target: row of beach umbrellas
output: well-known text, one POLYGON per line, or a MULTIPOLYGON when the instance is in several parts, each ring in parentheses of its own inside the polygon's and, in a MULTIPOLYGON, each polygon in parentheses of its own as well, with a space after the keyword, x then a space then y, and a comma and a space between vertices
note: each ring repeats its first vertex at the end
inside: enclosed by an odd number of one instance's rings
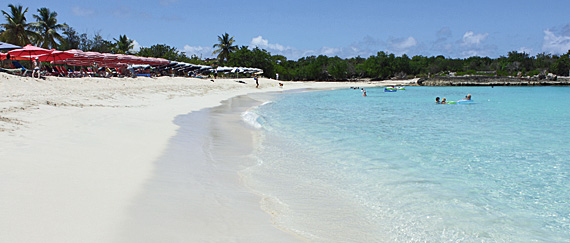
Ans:
POLYGON ((117 67, 131 65, 145 65, 158 66, 170 64, 170 60, 159 58, 134 56, 134 55, 115 54, 94 52, 85 52, 75 49, 65 51, 61 51, 53 49, 49 50, 31 45, 27 45, 22 48, 16 49, 9 51, 5 54, 1 54, 1 59, 5 59, 7 54, 9 54, 13 60, 28 60, 37 59, 44 62, 50 62, 54 64, 65 64, 73 66, 90 66, 95 65, 109 67, 117 67))
POLYGON ((258 74, 262 74, 263 70, 258 68, 236 67, 226 67, 222 66, 214 67, 206 65, 193 64, 182 62, 171 62, 171 63, 163 67, 166 70, 182 71, 183 72, 191 71, 195 71, 203 73, 215 73, 213 72, 222 73, 241 73, 258 74))
POLYGON ((215 67, 204 65, 193 64, 182 62, 176 62, 161 58, 145 57, 130 55, 93 52, 92 51, 86 52, 77 49, 73 49, 65 51, 61 51, 53 49, 49 50, 31 45, 27 45, 23 47, 16 46, 11 44, 0 42, 0 47, 4 50, 11 50, 6 53, 0 53, 0 60, 6 59, 8 53, 12 60, 30 60, 37 59, 43 62, 50 62, 53 64, 64 64, 72 66, 91 66, 95 65, 103 67, 111 67, 115 68, 123 66, 160 66, 164 70, 169 70, 186 72, 195 71, 202 73, 237 73, 262 74, 263 70, 258 68, 236 67, 215 67))

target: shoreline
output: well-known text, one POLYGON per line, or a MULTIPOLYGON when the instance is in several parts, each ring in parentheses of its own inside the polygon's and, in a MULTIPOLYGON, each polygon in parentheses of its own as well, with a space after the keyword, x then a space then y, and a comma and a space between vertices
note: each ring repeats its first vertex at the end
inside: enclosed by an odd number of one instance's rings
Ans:
MULTIPOLYGON (((241 79, 216 79, 214 83, 207 80, 184 78, 123 78, 119 79, 85 78, 61 78, 49 77, 45 80, 0 74, 0 156, 4 158, 0 162, 0 240, 10 242, 51 241, 75 241, 90 242, 113 241, 119 233, 120 226, 129 216, 128 209, 153 175, 157 160, 167 150, 169 140, 176 135, 178 126, 172 122, 179 115, 217 106, 223 101, 243 94, 313 88, 348 88, 355 85, 366 87, 383 85, 379 83, 282 82, 286 85, 281 89, 276 80, 260 79, 261 89, 256 89, 253 80, 245 80, 246 84, 235 82, 241 79)), ((268 221, 258 223, 271 225, 268 221)))
POLYGON ((261 103, 245 95, 224 100, 221 105, 177 116, 175 122, 178 128, 176 135, 170 138, 166 149, 156 161, 152 177, 145 181, 145 185, 134 199, 128 210, 128 218, 121 226, 119 241, 147 241, 154 242, 166 239, 173 241, 206 241, 213 240, 261 242, 269 238, 274 242, 292 242, 300 240, 293 235, 280 230, 272 224, 270 215, 261 210, 259 203, 262 199, 246 186, 237 172, 256 163, 250 156, 254 149, 253 132, 241 119, 241 113, 261 103))

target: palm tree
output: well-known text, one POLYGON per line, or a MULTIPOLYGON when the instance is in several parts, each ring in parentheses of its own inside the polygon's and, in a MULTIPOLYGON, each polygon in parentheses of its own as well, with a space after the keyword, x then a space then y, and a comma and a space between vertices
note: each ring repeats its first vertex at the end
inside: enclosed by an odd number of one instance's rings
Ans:
POLYGON ((219 43, 212 46, 215 48, 219 48, 215 50, 214 49, 213 54, 218 54, 217 58, 220 62, 224 62, 224 60, 229 60, 229 56, 232 52, 237 50, 238 48, 237 46, 233 46, 231 45, 235 42, 234 37, 230 37, 228 33, 226 33, 221 36, 218 36, 218 39, 219 43))
POLYGON ((32 24, 32 28, 37 31, 41 37, 38 42, 38 46, 41 43, 40 47, 48 49, 55 48, 58 44, 56 40, 60 42, 65 42, 64 38, 58 33, 59 30, 63 30, 68 26, 65 24, 57 24, 57 13, 53 12, 46 8, 41 8, 36 11, 38 11, 39 15, 33 15, 37 22, 32 24))
POLYGON ((0 25, 4 28, 4 31, 0 34, 0 38, 4 41, 13 44, 23 46, 30 43, 30 37, 35 37, 38 35, 30 29, 31 26, 26 21, 25 13, 29 10, 27 7, 24 11, 22 5, 15 6, 9 3, 10 13, 5 12, 7 11, 2 10, 2 14, 6 17, 6 23, 0 25))
POLYGON ((128 39, 126 35, 120 35, 118 40, 114 38, 112 39, 114 39, 116 43, 115 44, 116 52, 122 54, 130 54, 130 50, 134 48, 133 40, 128 39))

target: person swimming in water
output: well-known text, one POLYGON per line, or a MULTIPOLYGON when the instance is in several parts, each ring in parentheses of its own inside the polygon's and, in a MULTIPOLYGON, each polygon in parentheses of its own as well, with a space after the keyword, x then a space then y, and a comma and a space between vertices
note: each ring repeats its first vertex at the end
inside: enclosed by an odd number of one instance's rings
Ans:
POLYGON ((469 95, 465 96, 465 98, 461 100, 471 100, 471 94, 467 94, 469 95))
POLYGON ((435 103, 438 104, 442 103, 440 101, 440 97, 436 97, 435 99, 435 103))
POLYGON ((447 98, 443 97, 441 103, 442 104, 446 104, 447 102, 446 103, 446 99, 447 98))

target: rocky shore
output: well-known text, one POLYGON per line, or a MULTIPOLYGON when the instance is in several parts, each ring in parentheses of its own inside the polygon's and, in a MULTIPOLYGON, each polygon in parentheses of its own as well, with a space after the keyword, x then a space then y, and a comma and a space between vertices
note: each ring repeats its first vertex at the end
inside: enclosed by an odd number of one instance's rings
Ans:
POLYGON ((423 86, 551 86, 570 85, 570 77, 556 77, 553 79, 543 79, 527 78, 507 77, 482 76, 466 76, 462 77, 437 77, 418 79, 418 85, 423 86))

